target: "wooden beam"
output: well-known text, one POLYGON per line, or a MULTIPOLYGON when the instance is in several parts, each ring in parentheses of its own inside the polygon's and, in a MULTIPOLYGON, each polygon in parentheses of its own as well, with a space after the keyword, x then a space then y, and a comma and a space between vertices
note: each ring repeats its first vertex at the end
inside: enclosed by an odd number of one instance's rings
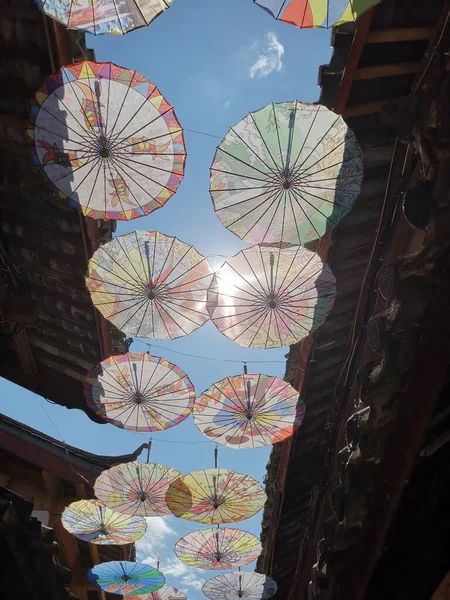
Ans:
POLYGON ((434 27, 418 27, 414 28, 402 28, 385 30, 371 31, 366 42, 370 44, 383 43, 390 43, 412 41, 429 40, 434 32, 434 27))
POLYGON ((75 485, 76 491, 79 498, 83 499, 87 498, 87 494, 86 487, 84 483, 78 483, 76 484, 75 485))
POLYGON ((41 474, 44 484, 45 489, 48 494, 52 500, 57 500, 59 495, 58 492, 59 478, 53 474, 47 471, 43 470, 41 474))
POLYGON ((393 98, 391 99, 385 99, 368 103, 355 105, 347 108, 342 112, 343 116, 347 118, 354 117, 364 116, 375 113, 379 112, 384 106, 392 102, 395 102, 399 100, 399 98, 393 98))
POLYGON ((34 381, 37 371, 37 367, 34 358, 29 340, 26 331, 23 329, 17 333, 14 338, 14 348, 18 355, 22 369, 26 376, 31 377, 34 381))
MULTIPOLYGON (((97 565, 101 563, 102 561, 99 555, 99 550, 97 545, 95 544, 89 543, 89 550, 93 565, 97 565)), ((100 596, 101 600, 106 600, 106 593, 103 591, 97 588, 97 590, 100 596)))
POLYGON ((368 67, 358 69, 355 75, 355 80, 366 80, 406 75, 417 73, 420 63, 418 62, 403 62, 405 63, 400 63, 368 67))

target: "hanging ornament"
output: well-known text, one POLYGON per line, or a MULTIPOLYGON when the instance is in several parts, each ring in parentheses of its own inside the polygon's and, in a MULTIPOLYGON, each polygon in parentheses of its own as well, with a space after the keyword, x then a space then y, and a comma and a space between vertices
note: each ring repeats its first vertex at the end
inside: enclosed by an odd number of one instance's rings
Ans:
POLYGON ((166 495, 166 501, 169 508, 176 517, 207 524, 217 524, 237 522, 251 517, 263 508, 266 500, 266 494, 257 481, 249 476, 240 474, 226 469, 217 468, 201 471, 195 471, 179 478, 172 483, 166 495))
POLYGON ((218 147, 211 169, 210 189, 215 211, 225 227, 247 242, 255 244, 279 244, 302 245, 322 237, 328 231, 337 225, 350 210, 359 194, 363 176, 363 153, 355 137, 342 118, 323 106, 295 101, 269 105, 248 115, 231 129, 218 147))
POLYGON ((113 594, 119 594, 125 596, 135 595, 142 596, 159 590, 165 584, 165 578, 159 570, 145 564, 126 561, 111 561, 96 565, 88 571, 87 576, 88 581, 96 585, 105 592, 113 594))
POLYGON ((213 272, 207 260, 191 246, 175 238, 156 232, 135 231, 118 237, 100 247, 89 261, 87 284, 93 303, 103 316, 120 330, 131 336, 169 340, 188 335, 208 321, 209 316, 206 304, 207 292, 213 277, 213 272))
POLYGON ((259 374, 248 374, 246 368, 243 374, 226 378, 214 384, 195 401, 193 412, 194 422, 203 434, 217 443, 238 449, 243 448, 255 448, 280 442, 291 436, 302 423, 305 412, 305 404, 299 404, 298 393, 290 384, 276 377, 259 374))
POLYGON ((145 533, 147 526, 145 519, 139 516, 130 516, 112 510, 99 501, 90 499, 77 501, 72 503, 64 509, 61 519, 64 528, 79 539, 92 543, 102 545, 115 545, 130 544, 141 538, 145 533))
POLYGON ((63 24, 68 29, 73 29, 91 33, 95 35, 116 35, 125 34, 136 29, 147 26, 157 17, 171 6, 172 0, 43 0, 35 0, 39 8, 48 16, 63 24))
POLYGON ((222 574, 211 579, 204 584, 202 590, 205 596, 213 600, 238 600, 242 598, 246 600, 266 600, 275 594, 277 590, 277 585, 271 578, 265 575, 253 572, 237 572, 222 574))
POLYGON ((262 349, 283 347, 299 342, 319 327, 325 320, 332 307, 336 293, 336 285, 335 278, 327 264, 322 262, 317 254, 301 247, 277 248, 266 246, 254 246, 240 252, 228 260, 217 272, 208 295, 208 309, 213 322, 221 333, 240 346, 262 349))
POLYGON ((175 553, 181 561, 195 568, 215 570, 227 570, 244 566, 256 560, 261 553, 262 547, 257 537, 249 533, 238 529, 226 528, 212 528, 193 532, 180 539, 175 546, 175 553))
POLYGON ((183 176, 186 154, 182 130, 172 107, 161 94, 157 87, 135 71, 122 68, 110 63, 84 61, 63 67, 54 75, 47 77, 32 101, 30 123, 27 134, 32 150, 34 164, 42 169, 47 182, 63 198, 69 198, 74 207, 81 207, 82 214, 97 219, 127 220, 145 216, 162 207, 176 191, 183 176))
POLYGON ((192 410, 195 397, 195 389, 185 372, 175 365, 162 358, 143 353, 129 353, 121 355, 112 356, 101 363, 85 377, 84 393, 88 406, 100 417, 118 427, 135 431, 144 431, 149 432, 165 430, 178 424, 186 418, 192 410))

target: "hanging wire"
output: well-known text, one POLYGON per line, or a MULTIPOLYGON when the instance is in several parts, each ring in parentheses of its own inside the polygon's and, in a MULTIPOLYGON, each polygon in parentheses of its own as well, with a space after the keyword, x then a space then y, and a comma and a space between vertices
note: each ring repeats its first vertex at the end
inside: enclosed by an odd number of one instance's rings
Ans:
POLYGON ((153 348, 155 348, 173 353, 184 356, 198 359, 224 363, 247 364, 285 364, 285 361, 281 360, 255 360, 247 361, 249 360, 226 359, 219 358, 213 357, 208 357, 179 351, 155 344, 145 342, 139 339, 133 339, 133 343, 139 343, 144 345, 150 350, 153 348))

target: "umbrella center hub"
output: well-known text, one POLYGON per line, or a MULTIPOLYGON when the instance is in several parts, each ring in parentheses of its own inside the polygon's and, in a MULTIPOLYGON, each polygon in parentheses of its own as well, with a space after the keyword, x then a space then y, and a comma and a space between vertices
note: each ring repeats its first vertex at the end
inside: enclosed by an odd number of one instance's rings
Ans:
POLYGON ((130 580, 128 579, 130 579, 128 575, 123 575, 123 581, 126 582, 130 580))
POLYGON ((158 296, 158 293, 156 288, 152 281, 147 284, 147 296, 149 300, 156 300, 158 296))
POLYGON ((109 149, 105 147, 101 147, 99 151, 99 155, 104 159, 109 158, 110 154, 110 153, 109 149))
POLYGON ((292 184, 291 183, 289 180, 285 180, 282 185, 282 187, 286 190, 290 189, 292 184))
POLYGON ((139 498, 141 502, 145 502, 147 500, 147 496, 143 493, 142 493, 139 498))
POLYGON ((270 309, 276 309, 278 304, 277 303, 277 299, 274 293, 270 293, 268 296, 268 305, 270 309))
POLYGON ((145 398, 141 392, 137 391, 136 391, 133 399, 135 403, 135 404, 139 405, 143 403, 145 400, 145 398))

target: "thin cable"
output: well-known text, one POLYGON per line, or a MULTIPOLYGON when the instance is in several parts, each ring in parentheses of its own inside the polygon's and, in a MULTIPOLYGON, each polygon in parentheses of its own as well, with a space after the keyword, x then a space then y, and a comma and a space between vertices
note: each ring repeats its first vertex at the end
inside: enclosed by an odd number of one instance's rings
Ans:
POLYGON ((220 362, 225 363, 252 364, 285 364, 285 361, 257 360, 247 360, 225 359, 210 357, 202 356, 178 351, 151 343, 146 343, 141 340, 137 339, 133 339, 133 343, 134 342, 140 343, 146 346, 149 350, 152 348, 156 348, 174 353, 180 355, 198 359, 220 362))

